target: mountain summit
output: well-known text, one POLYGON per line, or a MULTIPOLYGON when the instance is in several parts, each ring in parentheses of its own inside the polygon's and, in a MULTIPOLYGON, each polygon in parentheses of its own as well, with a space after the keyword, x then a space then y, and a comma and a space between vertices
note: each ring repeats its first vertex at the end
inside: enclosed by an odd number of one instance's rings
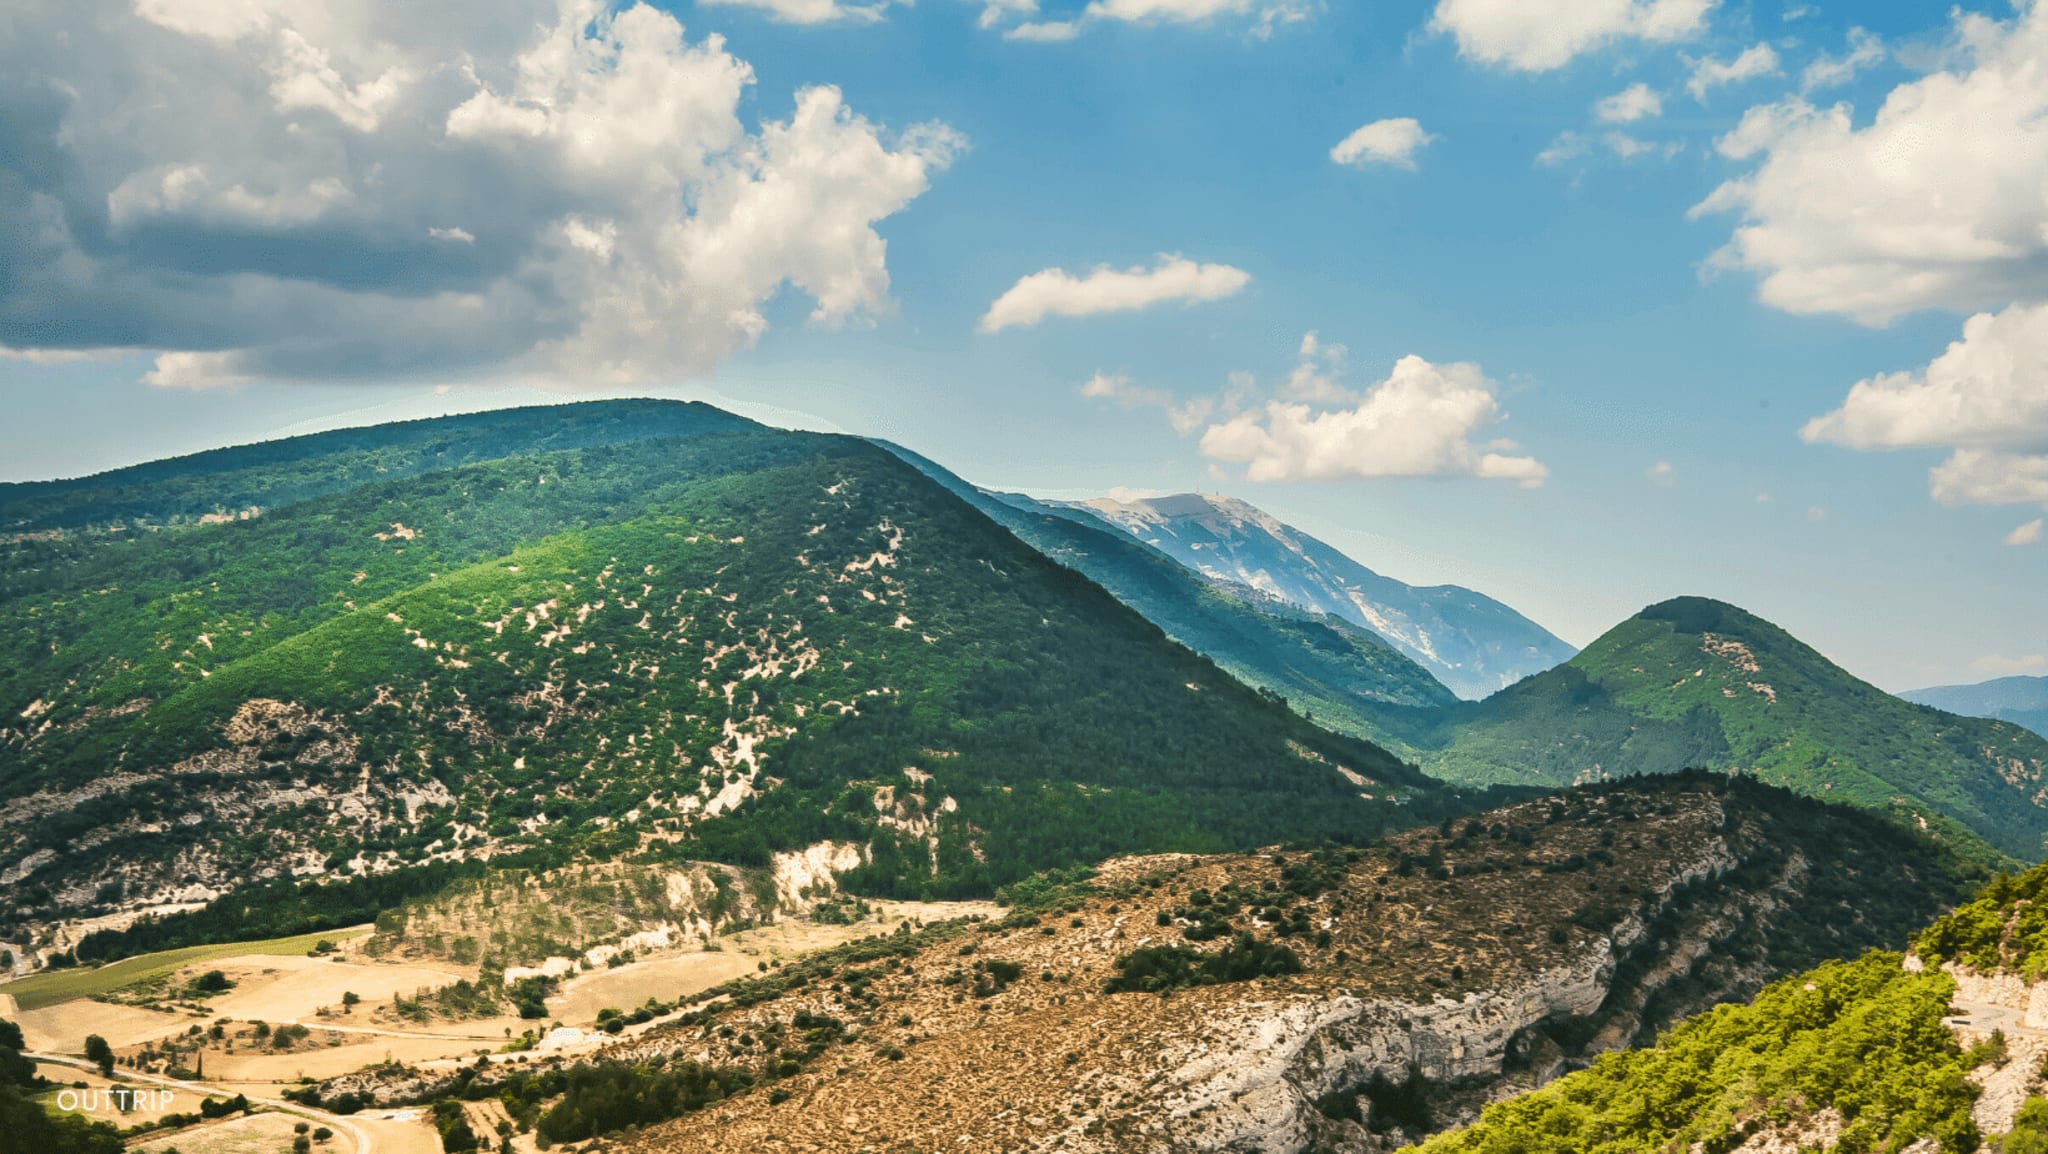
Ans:
POLYGON ((1187 493, 1126 501, 1107 497, 1071 504, 1119 527, 1210 578, 1243 584, 1285 601, 1372 629, 1465 699, 1478 699, 1572 657, 1572 647, 1513 609, 1483 594, 1454 585, 1415 587, 1381 575, 1329 545, 1238 499, 1187 493))

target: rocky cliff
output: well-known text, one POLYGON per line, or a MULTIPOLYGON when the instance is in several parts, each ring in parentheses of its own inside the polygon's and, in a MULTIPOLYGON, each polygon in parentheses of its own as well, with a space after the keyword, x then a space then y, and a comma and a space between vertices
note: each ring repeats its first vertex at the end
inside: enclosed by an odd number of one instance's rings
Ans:
POLYGON ((686 1010, 626 1032, 606 1055, 653 1069, 690 1062, 749 1071, 753 1089, 638 1134, 628 1146, 644 1151, 757 1150, 1383 1151, 1472 1118, 1483 1103, 1533 1087, 1714 1002, 1739 997, 1816 959, 1902 941, 1957 892, 1936 850, 1881 822, 1745 781, 1694 775, 1577 790, 1353 849, 1116 859, 1083 884, 1031 888, 1017 913, 998 921, 915 928, 716 989, 686 1010), (1905 895, 1858 912, 1843 900, 1857 891, 1905 895))

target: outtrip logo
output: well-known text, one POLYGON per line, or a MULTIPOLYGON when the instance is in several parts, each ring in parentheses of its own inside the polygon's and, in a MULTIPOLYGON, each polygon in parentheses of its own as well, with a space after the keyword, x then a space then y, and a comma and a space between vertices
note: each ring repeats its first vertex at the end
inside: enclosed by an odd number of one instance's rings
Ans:
POLYGON ((57 1100, 58 1109, 68 1112, 96 1113, 114 1111, 125 1113, 135 1110, 150 1110, 167 1111, 175 1104, 177 1091, 170 1089, 144 1089, 117 1086, 105 1088, 65 1088, 58 1091, 57 1100))

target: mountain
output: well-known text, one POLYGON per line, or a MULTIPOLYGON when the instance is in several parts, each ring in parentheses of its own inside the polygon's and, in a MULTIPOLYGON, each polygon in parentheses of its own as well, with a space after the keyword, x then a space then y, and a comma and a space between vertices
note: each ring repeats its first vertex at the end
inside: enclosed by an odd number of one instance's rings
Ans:
POLYGON ((1082 879, 1020 887, 1007 918, 913 926, 708 989, 566 1069, 512 1064, 380 1068, 312 1087, 308 1101, 395 1107, 458 1098, 531 1103, 534 1129, 557 1143, 610 1133, 605 1146, 651 1152, 928 1150, 1381 1151, 1473 1117, 1484 1102, 1533 1087, 1725 999, 1747 997, 1775 977, 1878 945, 1898 946, 1963 894, 1956 865, 1935 843, 1865 813, 1815 802, 1752 781, 1694 774, 1582 788, 1352 849, 1118 859, 1082 879))
POLYGON ((1906 692, 1898 695, 1906 700, 1967 716, 1999 719, 2023 726, 2039 734, 2048 735, 2048 677, 2015 676, 1969 685, 1942 686, 1906 692))
POLYGON ((1900 700, 1854 677, 1776 625, 1731 605, 1694 596, 1653 605, 1597 639, 1572 660, 1481 701, 1438 712, 1392 711, 1382 717, 1382 736, 1433 773, 1452 781, 1557 784, 1700 767, 1744 772, 1816 797, 1873 808, 1908 810, 1923 821, 1954 820, 2020 860, 2039 860, 2048 828, 2048 741, 2014 723, 1963 717, 1900 700))
POLYGON ((981 894, 1044 869, 1126 852, 1229 849, 1289 838, 1369 838, 1470 804, 1375 746, 1322 731, 1185 648, 1080 575, 1049 560, 894 456, 860 439, 770 430, 702 406, 609 401, 397 425, 214 453, 81 480, 0 490, 0 637, 15 659, 0 671, 0 873, 8 898, 0 935, 20 953, 104 926, 89 956, 292 925, 341 924, 441 884, 479 862, 546 867, 580 859, 705 859, 767 872, 777 853, 828 844, 859 892, 896 896, 981 894))
POLYGON ((1570 658, 1573 648, 1501 602, 1457 586, 1414 587, 1378 574, 1328 545, 1239 500, 1218 496, 1184 494, 1125 502, 1104 497, 1074 505, 1127 532, 1187 566, 1213 578, 1247 585, 1286 601, 1374 630, 1464 698, 1477 699, 1570 658))
POLYGON ((1099 584, 1176 640, 1205 655, 1247 684, 1274 692, 1324 726, 1355 735, 1365 733, 1373 705, 1432 707, 1451 704, 1458 699, 1426 670, 1377 635, 1342 619, 1309 611, 1253 588, 1204 577, 1088 514, 1021 494, 983 491, 909 449, 877 441, 1045 555, 1099 584))

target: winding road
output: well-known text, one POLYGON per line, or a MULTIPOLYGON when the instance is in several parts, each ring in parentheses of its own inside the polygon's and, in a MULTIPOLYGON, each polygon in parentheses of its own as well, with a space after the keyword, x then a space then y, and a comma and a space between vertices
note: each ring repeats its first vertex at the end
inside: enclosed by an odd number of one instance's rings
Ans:
POLYGON ((1943 1019, 1945 1025, 1955 1028, 1964 1028, 1987 1034, 1994 1030, 2000 1031, 2008 1037, 2048 1037, 2048 1030, 2025 1026, 2026 1010, 1984 1003, 1956 1001, 1950 1007, 1951 1013, 1943 1019))
MULTIPOLYGON (((349 1136, 355 1145, 355 1154, 373 1154, 374 1144, 371 1133, 352 1119, 286 1100, 247 1096, 247 1101, 318 1122, 349 1136)), ((202 1097, 215 1096, 232 1099, 237 1093, 199 1082, 174 1079, 130 1071, 121 1071, 119 1077, 128 1081, 147 1083, 189 1091, 202 1097)), ((79 1058, 23 1050, 24 1056, 38 1062, 57 1064, 98 1072, 97 1064, 79 1058)))

